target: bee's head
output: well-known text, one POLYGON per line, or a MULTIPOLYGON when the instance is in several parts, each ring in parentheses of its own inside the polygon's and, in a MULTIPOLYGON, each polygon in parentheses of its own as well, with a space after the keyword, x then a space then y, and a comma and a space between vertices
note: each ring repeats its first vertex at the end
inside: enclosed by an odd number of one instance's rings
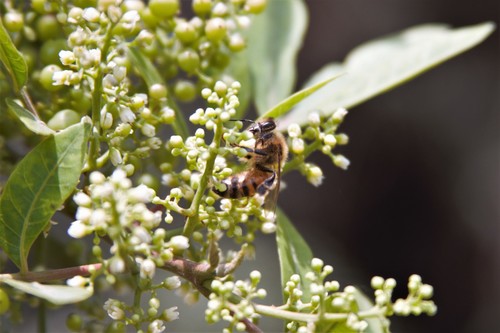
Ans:
POLYGON ((259 122, 256 122, 249 127, 248 130, 249 131, 253 134, 258 136, 259 135, 264 133, 268 133, 272 131, 276 128, 276 124, 273 118, 268 118, 264 120, 259 122))

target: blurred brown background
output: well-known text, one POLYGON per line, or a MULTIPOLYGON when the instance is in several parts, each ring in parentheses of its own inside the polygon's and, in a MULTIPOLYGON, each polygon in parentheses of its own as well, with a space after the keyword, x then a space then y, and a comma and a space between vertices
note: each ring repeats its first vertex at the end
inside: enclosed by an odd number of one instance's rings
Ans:
MULTIPOLYGON (((324 184, 318 189, 312 187, 297 173, 286 174, 287 189, 281 194, 280 205, 309 242, 315 254, 337 269, 332 276, 344 283, 355 283, 368 292, 371 275, 394 277, 403 285, 411 273, 420 273, 424 281, 434 286, 438 312, 436 317, 393 319, 393 332, 493 332, 498 330, 500 266, 500 171, 500 109, 499 96, 500 52, 499 35, 497 31, 482 44, 400 87, 351 110, 341 128, 350 138, 350 143, 340 151, 352 161, 348 172, 335 168, 325 156, 317 154, 313 159, 322 166, 326 177, 324 184)), ((342 60, 351 49, 363 42, 422 23, 438 22, 457 27, 492 21, 499 22, 500 5, 498 1, 467 1, 395 0, 363 1, 341 0, 309 0, 310 24, 303 49, 298 60, 300 84, 325 63, 342 60)), ((401 284, 396 292, 400 297, 407 289, 401 284)))

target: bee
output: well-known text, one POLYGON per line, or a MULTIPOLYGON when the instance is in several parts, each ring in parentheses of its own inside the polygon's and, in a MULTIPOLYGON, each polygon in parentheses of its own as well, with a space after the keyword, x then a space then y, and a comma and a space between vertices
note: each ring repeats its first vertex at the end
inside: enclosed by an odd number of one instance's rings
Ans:
POLYGON ((280 133, 275 131, 276 124, 273 118, 269 118, 256 122, 248 120, 242 120, 254 123, 246 129, 252 133, 255 139, 255 144, 253 148, 236 145, 235 146, 245 149, 248 153, 245 158, 248 164, 247 169, 223 180, 222 183, 226 185, 224 190, 218 190, 214 188, 213 191, 221 197, 234 199, 259 195, 265 197, 263 208, 268 211, 274 213, 276 205, 280 184, 281 170, 288 156, 288 148, 284 136, 280 133))

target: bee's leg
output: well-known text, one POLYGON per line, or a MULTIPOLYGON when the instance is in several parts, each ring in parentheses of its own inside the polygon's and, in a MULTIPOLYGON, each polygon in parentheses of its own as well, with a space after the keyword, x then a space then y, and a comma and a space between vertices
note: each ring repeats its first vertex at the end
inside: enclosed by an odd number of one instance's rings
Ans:
POLYGON ((253 154, 264 156, 267 156, 268 154, 264 151, 260 149, 254 149, 242 146, 236 144, 232 144, 233 147, 243 148, 249 154, 244 158, 251 159, 253 154))
POLYGON ((261 195, 265 195, 272 187, 275 181, 276 177, 276 172, 273 170, 264 166, 260 165, 256 166, 261 170, 266 172, 271 173, 271 176, 264 180, 264 181, 257 189, 257 193, 261 195))

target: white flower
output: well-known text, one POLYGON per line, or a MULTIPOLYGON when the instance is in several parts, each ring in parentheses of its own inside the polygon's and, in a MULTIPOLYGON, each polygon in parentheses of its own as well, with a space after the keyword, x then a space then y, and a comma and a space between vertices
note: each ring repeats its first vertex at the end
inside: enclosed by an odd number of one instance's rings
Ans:
POLYGON ((101 172, 97 171, 94 171, 90 174, 89 178, 91 183, 94 184, 101 184, 105 182, 106 178, 101 172))
POLYGON ((59 57, 62 64, 65 65, 69 65, 73 64, 76 60, 76 58, 73 52, 72 51, 62 50, 59 53, 59 57))
POLYGON ((99 49, 92 49, 88 50, 84 49, 80 56, 80 63, 81 63, 83 67, 88 68, 92 67, 97 66, 100 64, 101 60, 101 50, 99 49))
POLYGON ((347 116, 348 111, 344 108, 338 108, 333 114, 333 119, 339 122, 341 122, 344 118, 346 114, 347 116))
POLYGON ((113 68, 113 75, 118 81, 122 81, 126 76, 127 72, 127 70, 125 66, 118 66, 118 65, 113 68))
POLYGON ((93 211, 90 218, 90 224, 97 228, 105 229, 107 227, 106 225, 106 221, 107 215, 104 209, 100 208, 93 211))
POLYGON ((171 290, 179 288, 181 286, 181 282, 179 277, 177 276, 173 276, 165 279, 164 284, 165 287, 169 290, 171 290))
POLYGON ((321 121, 319 113, 315 112, 311 112, 308 117, 308 122, 309 120, 310 125, 315 126, 319 126, 321 122, 321 121))
POLYGON ((302 154, 304 151, 305 146, 304 145, 304 140, 299 138, 293 138, 292 141, 292 149, 293 153, 298 154, 302 154))
POLYGON ((68 286, 75 287, 85 287, 89 280, 88 278, 85 278, 81 276, 74 276, 74 277, 67 280, 66 283, 68 286))
POLYGON ((98 10, 92 7, 88 7, 83 10, 82 16, 86 21, 90 22, 95 23, 99 21, 100 13, 98 10))
POLYGON ((151 234, 145 228, 141 226, 137 226, 133 228, 133 232, 134 236, 136 236, 140 242, 147 244, 148 244, 151 242, 152 238, 151 234))
POLYGON ((81 238, 91 233, 93 231, 89 227, 82 223, 82 221, 77 220, 73 222, 72 222, 68 229, 68 235, 69 235, 74 238, 81 238))
POLYGON ((183 146, 183 139, 181 136, 177 135, 172 135, 169 141, 169 145, 173 148, 182 148, 183 146))
POLYGON ((118 274, 124 272, 125 268, 125 263, 123 259, 119 257, 114 257, 110 259, 109 264, 109 268, 110 272, 114 274, 118 274))
POLYGON ((92 210, 90 208, 82 206, 79 206, 77 210, 75 215, 76 219, 80 221, 85 223, 89 221, 92 214, 92 210))
POLYGON ((129 30, 133 30, 138 22, 140 21, 140 16, 137 10, 133 10, 126 12, 122 17, 121 22, 122 20, 122 25, 125 29, 129 30))
POLYGON ((148 278, 150 279, 154 277, 156 266, 153 260, 149 259, 146 259, 142 261, 140 265, 140 274, 141 278, 148 278))
POLYGON ((145 136, 150 137, 154 137, 156 133, 156 130, 154 126, 150 124, 146 123, 141 127, 141 131, 145 136))
POLYGON ((148 45, 152 44, 153 40, 154 40, 154 36, 150 31, 146 30, 141 30, 135 40, 140 43, 148 44, 148 45))
POLYGON ((113 165, 116 166, 122 164, 123 160, 121 154, 117 149, 112 147, 111 149, 110 147, 110 159, 113 165))
POLYGON ((288 128, 288 135, 292 138, 296 138, 300 136, 301 134, 301 129, 299 125, 295 123, 292 123, 288 128))
POLYGON ((136 118, 136 116, 132 110, 128 107, 120 107, 120 118, 122 122, 127 123, 133 123, 136 118))
POLYGON ((91 206, 92 202, 91 198, 86 194, 85 193, 80 191, 81 192, 77 192, 73 197, 74 202, 79 206, 87 207, 91 206))
POLYGON ((176 235, 178 236, 173 236, 167 244, 175 250, 183 250, 189 248, 189 240, 187 237, 180 235, 176 235))
POLYGON ((127 192, 129 200, 132 202, 139 202, 146 203, 151 202, 155 195, 155 191, 152 189, 143 184, 141 184, 136 187, 132 188, 127 192))
POLYGON ((227 5, 221 2, 219 2, 213 7, 212 11, 212 15, 217 16, 222 16, 226 15, 228 10, 227 5))
POLYGON ((115 320, 120 320, 124 318, 125 318, 125 313, 123 309, 121 308, 122 304, 118 300, 112 299, 108 299, 104 304, 103 308, 108 314, 108 316, 115 320))
POLYGON ((53 83, 53 85, 65 85, 70 86, 71 82, 72 75, 74 72, 70 70, 61 70, 63 71, 58 71, 53 73, 52 77, 53 83))
POLYGON ((67 19, 68 23, 75 24, 81 19, 83 11, 82 8, 78 7, 72 7, 68 14, 68 18, 67 19))
POLYGON ((101 185, 97 185, 92 188, 92 194, 93 198, 101 199, 103 198, 107 198, 113 195, 114 189, 111 183, 105 183, 101 185))
POLYGON ((342 169, 346 170, 349 167, 350 163, 350 162, 345 156, 341 155, 335 155, 333 159, 334 164, 342 169))
POLYGON ((323 140, 324 144, 330 146, 330 147, 334 147, 337 143, 337 141, 334 135, 330 134, 328 134, 324 136, 323 140))
POLYGON ((175 118, 175 112, 172 108, 168 107, 163 107, 160 111, 160 116, 162 121, 166 123, 168 123, 174 120, 175 118))
POLYGON ((160 333, 164 331, 165 329, 165 327, 162 320, 157 319, 155 320, 149 324, 148 328, 148 332, 153 333, 160 333))
POLYGON ((313 185, 317 187, 317 186, 321 185, 324 177, 322 171, 319 167, 312 165, 308 164, 310 165, 307 165, 306 177, 308 181, 309 182, 313 185))
POLYGON ((101 110, 101 115, 100 119, 101 127, 104 129, 110 129, 113 123, 113 117, 111 113, 105 112, 103 113, 101 110))
POLYGON ((246 29, 250 27, 251 21, 249 17, 245 15, 241 15, 243 16, 237 16, 236 18, 238 26, 243 29, 246 29))
POLYGON ((177 320, 179 317, 179 312, 177 311, 178 307, 176 306, 165 310, 163 314, 164 319, 168 322, 175 320, 177 320))
POLYGON ((261 231, 265 234, 270 234, 275 232, 276 230, 276 224, 273 222, 264 222, 261 227, 261 231))

